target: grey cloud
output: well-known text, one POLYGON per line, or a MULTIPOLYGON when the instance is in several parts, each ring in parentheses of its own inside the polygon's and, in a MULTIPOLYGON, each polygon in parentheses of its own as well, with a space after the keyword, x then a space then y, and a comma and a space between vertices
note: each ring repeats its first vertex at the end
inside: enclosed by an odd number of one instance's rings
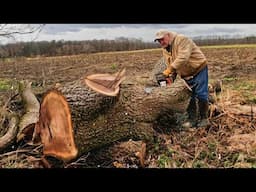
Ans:
POLYGON ((206 34, 217 33, 231 33, 240 32, 243 30, 236 28, 232 28, 216 27, 211 27, 202 29, 198 28, 200 29, 195 29, 194 32, 206 34))
POLYGON ((44 32, 50 34, 54 34, 68 32, 76 32, 81 30, 85 28, 115 28, 119 27, 136 28, 152 28, 158 30, 156 29, 165 28, 170 28, 174 29, 178 28, 184 28, 188 26, 187 24, 146 24, 140 23, 142 24, 46 24, 46 26, 44 28, 44 32))
POLYGON ((174 31, 188 35, 192 37, 198 36, 225 35, 231 35, 229 36, 238 35, 248 35, 252 33, 255 33, 255 25, 251 25, 231 24, 191 24, 189 25, 185 25, 180 28, 176 26, 175 25, 174 31))
POLYGON ((75 32, 79 31, 84 28, 84 25, 82 24, 46 24, 43 30, 44 30, 45 33, 52 34, 60 33, 65 32, 75 32))
POLYGON ((212 32, 216 32, 229 33, 242 32, 242 30, 237 28, 224 28, 218 27, 220 28, 214 28, 213 27, 212 32))
POLYGON ((156 28, 154 29, 163 28, 183 28, 188 26, 188 24, 153 24, 155 23, 149 24, 142 23, 138 24, 86 24, 83 26, 90 28, 103 28, 108 27, 112 28, 119 27, 138 28, 156 28))
POLYGON ((141 38, 144 40, 151 42, 154 36, 155 32, 159 29, 165 29, 178 32, 189 36, 193 38, 201 36, 223 35, 227 35, 231 36, 236 35, 245 35, 256 34, 256 24, 164 24, 145 24, 141 23, 131 24, 113 24, 109 23, 105 24, 47 24, 44 29, 44 34, 41 34, 42 39, 63 39, 67 40, 70 39, 74 40, 97 39, 114 39, 120 36, 132 38, 141 38))

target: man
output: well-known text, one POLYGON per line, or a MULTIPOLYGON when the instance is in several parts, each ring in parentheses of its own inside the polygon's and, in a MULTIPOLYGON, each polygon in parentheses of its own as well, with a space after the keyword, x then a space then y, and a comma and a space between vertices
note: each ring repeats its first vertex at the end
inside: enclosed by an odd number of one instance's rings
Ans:
POLYGON ((207 62, 206 58, 197 45, 189 38, 181 34, 165 30, 159 30, 156 34, 155 41, 158 41, 163 49, 162 49, 165 60, 167 67, 163 72, 166 77, 178 75, 187 82, 187 83, 192 89, 192 95, 189 104, 187 108, 187 112, 185 120, 182 126, 186 128, 195 127, 196 125, 199 127, 205 127, 209 125, 208 116, 208 69, 207 62), (197 101, 198 103, 200 118, 198 124, 197 123, 197 101))

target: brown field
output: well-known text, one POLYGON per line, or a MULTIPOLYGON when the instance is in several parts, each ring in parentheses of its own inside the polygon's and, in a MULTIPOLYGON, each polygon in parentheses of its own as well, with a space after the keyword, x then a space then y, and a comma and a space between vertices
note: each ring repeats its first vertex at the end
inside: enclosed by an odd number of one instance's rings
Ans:
MULTIPOLYGON (((209 76, 210 82, 219 79, 223 81, 223 90, 217 101, 224 107, 226 112, 220 116, 210 119, 212 125, 209 130, 201 129, 193 129, 186 131, 180 131, 174 130, 167 133, 160 134, 156 142, 149 144, 147 148, 146 167, 256 167, 256 149, 254 140, 255 136, 255 116, 243 116, 232 113, 231 107, 235 105, 255 105, 256 101, 256 47, 238 47, 234 46, 226 48, 216 47, 202 49, 208 59, 209 67, 209 76)), ((64 83, 69 82, 90 74, 97 73, 113 73, 122 68, 126 68, 127 72, 127 79, 131 80, 135 80, 139 83, 146 82, 152 69, 161 56, 161 51, 157 49, 138 51, 103 53, 74 56, 30 58, 15 58, 5 59, 0 61, 0 106, 4 105, 16 80, 21 80, 26 79, 32 81, 32 85, 36 93, 41 93, 58 83, 64 83)), ((17 153, 10 155, 0 155, 0 167, 33 167, 26 158, 29 156, 22 153, 19 156, 20 161, 17 160, 17 153)), ((97 166, 109 167, 113 166, 112 162, 107 164, 99 161, 97 166)), ((80 167, 86 167, 91 163, 86 162, 80 167)), ((86 160, 90 161, 90 157, 86 160)))

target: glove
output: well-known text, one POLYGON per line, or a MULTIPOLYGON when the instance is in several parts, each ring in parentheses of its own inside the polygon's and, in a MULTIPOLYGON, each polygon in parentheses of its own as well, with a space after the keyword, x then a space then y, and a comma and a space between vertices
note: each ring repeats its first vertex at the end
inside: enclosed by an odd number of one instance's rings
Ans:
POLYGON ((168 77, 171 73, 171 71, 168 67, 167 69, 163 71, 163 75, 166 77, 168 77))
POLYGON ((167 68, 167 69, 163 71, 163 75, 166 77, 170 77, 168 76, 175 71, 174 70, 171 66, 171 68, 167 68))

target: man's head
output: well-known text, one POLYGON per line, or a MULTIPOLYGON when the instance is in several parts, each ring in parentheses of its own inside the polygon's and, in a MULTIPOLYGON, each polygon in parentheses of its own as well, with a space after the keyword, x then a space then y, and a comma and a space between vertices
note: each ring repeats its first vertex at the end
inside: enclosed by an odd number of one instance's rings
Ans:
POLYGON ((171 33, 169 31, 165 30, 160 30, 156 33, 155 40, 153 41, 158 41, 163 48, 166 48, 169 44, 170 41, 172 37, 171 38, 171 33))

